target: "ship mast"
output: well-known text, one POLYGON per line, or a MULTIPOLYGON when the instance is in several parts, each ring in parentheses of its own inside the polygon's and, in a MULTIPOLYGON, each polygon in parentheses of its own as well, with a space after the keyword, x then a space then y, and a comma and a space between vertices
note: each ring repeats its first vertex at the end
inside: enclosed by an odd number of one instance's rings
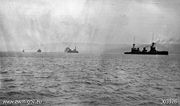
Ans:
POLYGON ((135 36, 133 36, 133 44, 135 44, 135 36))
POLYGON ((133 36, 133 48, 135 48, 135 36, 133 36))
POLYGON ((152 39, 151 43, 154 42, 154 32, 153 32, 152 37, 152 39))

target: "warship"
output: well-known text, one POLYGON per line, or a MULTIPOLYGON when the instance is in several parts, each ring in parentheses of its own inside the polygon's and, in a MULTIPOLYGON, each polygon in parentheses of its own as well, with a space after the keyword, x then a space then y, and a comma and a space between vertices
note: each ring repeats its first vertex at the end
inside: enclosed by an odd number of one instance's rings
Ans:
POLYGON ((38 53, 42 52, 41 49, 38 49, 37 52, 40 52, 38 53))
POLYGON ((76 50, 76 46, 73 50, 68 47, 66 47, 65 52, 66 53, 80 53, 76 50))
POLYGON ((153 41, 151 47, 150 45, 150 49, 151 50, 147 51, 146 47, 143 47, 143 49, 141 52, 140 49, 135 47, 135 45, 134 43, 132 49, 131 47, 131 52, 124 52, 124 54, 133 54, 146 55, 168 55, 168 51, 160 51, 156 50, 155 44, 153 41))

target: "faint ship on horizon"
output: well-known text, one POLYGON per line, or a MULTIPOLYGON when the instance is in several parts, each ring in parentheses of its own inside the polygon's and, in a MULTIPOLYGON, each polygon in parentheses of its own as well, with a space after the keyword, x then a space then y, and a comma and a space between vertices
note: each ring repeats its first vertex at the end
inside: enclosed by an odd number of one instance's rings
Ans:
POLYGON ((41 53, 42 52, 41 49, 38 49, 37 52, 41 53))
POLYGON ((68 47, 66 47, 65 52, 66 53, 79 53, 76 49, 76 45, 75 48, 73 50, 68 47))

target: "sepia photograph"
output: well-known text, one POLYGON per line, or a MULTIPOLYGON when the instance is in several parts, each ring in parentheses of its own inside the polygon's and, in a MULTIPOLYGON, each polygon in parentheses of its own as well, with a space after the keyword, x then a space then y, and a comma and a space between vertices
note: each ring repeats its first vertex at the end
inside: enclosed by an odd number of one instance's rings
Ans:
POLYGON ((0 106, 180 106, 180 0, 0 0, 0 106))

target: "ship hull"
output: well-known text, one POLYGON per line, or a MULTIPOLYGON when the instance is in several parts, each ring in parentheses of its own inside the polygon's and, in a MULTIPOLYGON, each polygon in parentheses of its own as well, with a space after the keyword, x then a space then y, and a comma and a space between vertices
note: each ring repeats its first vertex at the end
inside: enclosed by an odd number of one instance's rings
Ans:
POLYGON ((130 54, 143 55, 168 55, 168 51, 158 51, 156 52, 124 52, 124 54, 130 54))
POLYGON ((69 52, 65 52, 68 53, 80 53, 77 51, 67 51, 69 52))

